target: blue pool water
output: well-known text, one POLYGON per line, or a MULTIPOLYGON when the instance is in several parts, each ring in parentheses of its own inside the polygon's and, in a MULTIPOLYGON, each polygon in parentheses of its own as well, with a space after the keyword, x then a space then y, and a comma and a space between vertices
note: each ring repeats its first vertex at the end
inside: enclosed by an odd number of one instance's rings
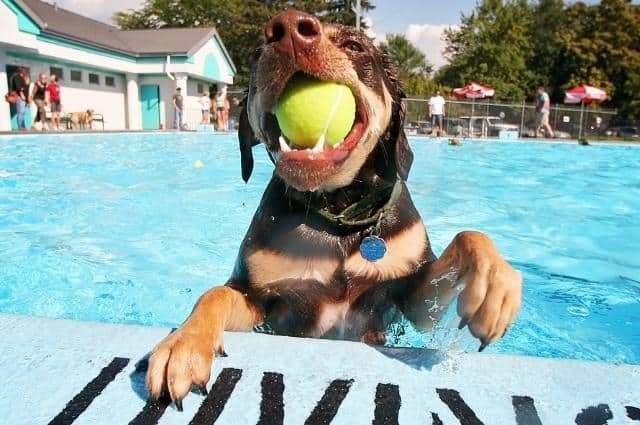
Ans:
MULTIPOLYGON (((235 135, 169 134, 40 135, 0 138, 0 312, 123 323, 175 326, 186 317, 198 296, 211 285, 224 283, 232 268, 238 247, 273 169, 262 148, 255 148, 256 168, 248 186, 241 181, 235 135)), ((471 228, 488 232, 502 252, 523 274, 525 284, 523 309, 506 337, 488 351, 640 364, 640 148, 628 146, 579 146, 572 144, 509 142, 467 142, 460 148, 428 139, 411 140, 416 157, 409 183, 415 203, 424 218, 436 253, 440 253, 458 231, 471 228)), ((434 334, 417 332, 408 326, 396 326, 392 342, 402 345, 451 347, 470 344, 466 332, 457 332, 454 319, 444 321, 434 334)))

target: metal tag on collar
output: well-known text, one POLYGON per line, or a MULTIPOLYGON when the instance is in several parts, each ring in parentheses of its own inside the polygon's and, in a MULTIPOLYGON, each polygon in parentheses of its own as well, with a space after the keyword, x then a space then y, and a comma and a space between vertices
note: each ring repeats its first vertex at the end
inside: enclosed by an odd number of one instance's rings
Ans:
POLYGON ((380 225, 383 213, 380 213, 377 223, 371 235, 364 237, 361 241, 359 249, 362 257, 370 262, 375 262, 383 258, 387 249, 384 239, 379 236, 380 232, 380 225))

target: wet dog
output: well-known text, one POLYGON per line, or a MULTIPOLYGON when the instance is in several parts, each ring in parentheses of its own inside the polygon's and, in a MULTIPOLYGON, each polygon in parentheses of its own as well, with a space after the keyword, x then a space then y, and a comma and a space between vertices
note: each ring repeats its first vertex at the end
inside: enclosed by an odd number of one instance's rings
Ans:
POLYGON ((243 179, 248 180, 253 168, 252 147, 262 141, 276 167, 239 252, 235 268, 225 285, 212 288, 201 297, 183 325, 153 348, 146 381, 150 396, 157 397, 166 389, 180 410, 182 399, 193 385, 206 392, 213 355, 222 351, 223 330, 249 330, 259 324, 280 335, 344 338, 382 344, 386 326, 402 314, 422 328, 430 329, 456 295, 461 323, 481 340, 481 349, 503 335, 521 305, 521 279, 519 273, 506 262, 486 235, 473 231, 459 232, 438 259, 432 252, 426 230, 405 184, 414 157, 403 131, 403 95, 394 66, 364 34, 350 27, 320 23, 315 17, 289 9, 273 18, 265 27, 265 43, 256 50, 250 77, 250 85, 241 115, 239 132, 243 179), (356 100, 356 115, 352 129, 339 145, 300 150, 282 136, 273 111, 288 81, 298 72, 349 86, 356 100))

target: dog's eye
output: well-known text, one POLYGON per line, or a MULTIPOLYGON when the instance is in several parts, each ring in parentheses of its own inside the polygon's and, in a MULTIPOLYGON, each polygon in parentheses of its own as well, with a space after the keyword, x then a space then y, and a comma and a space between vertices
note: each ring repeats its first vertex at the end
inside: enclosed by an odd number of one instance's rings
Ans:
POLYGON ((342 48, 356 52, 362 52, 364 51, 362 45, 361 46, 358 42, 351 40, 350 40, 343 43, 342 48))

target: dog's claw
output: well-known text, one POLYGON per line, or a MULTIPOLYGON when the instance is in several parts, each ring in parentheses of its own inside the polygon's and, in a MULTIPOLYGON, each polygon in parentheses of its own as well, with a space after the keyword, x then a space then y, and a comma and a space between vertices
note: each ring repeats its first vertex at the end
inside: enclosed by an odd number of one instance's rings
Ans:
POLYGON ((205 384, 198 386, 198 388, 200 392, 203 396, 207 396, 208 395, 208 391, 205 384))
POLYGON ((176 408, 179 412, 183 412, 183 406, 181 398, 174 401, 176 408))
POLYGON ((464 318, 462 318, 458 326, 458 329, 463 329, 468 323, 468 319, 464 318))
POLYGON ((508 326, 504 331, 501 337, 501 338, 505 338, 504 337, 507 333, 508 329, 509 330, 508 326))
POLYGON ((489 343, 483 341, 480 346, 478 350, 478 352, 482 352, 489 344, 489 343))

